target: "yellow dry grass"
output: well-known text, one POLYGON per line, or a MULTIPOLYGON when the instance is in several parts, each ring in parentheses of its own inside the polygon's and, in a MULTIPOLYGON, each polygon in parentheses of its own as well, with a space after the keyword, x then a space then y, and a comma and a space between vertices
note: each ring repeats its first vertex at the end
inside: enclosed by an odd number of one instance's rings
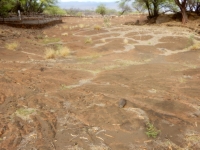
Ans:
POLYGON ((92 43, 92 38, 88 37, 87 39, 86 37, 85 43, 92 43))
POLYGON ((101 30, 101 26, 97 25, 95 25, 94 28, 94 30, 101 30))
POLYGON ((8 49, 11 50, 15 50, 19 47, 19 43, 15 42, 11 43, 8 43, 4 46, 8 49))
POLYGON ((64 36, 68 36, 68 33, 66 32, 61 34, 64 36))
POLYGON ((66 47, 61 47, 58 51, 59 54, 57 55, 62 56, 67 56, 70 52, 70 50, 66 47))
POLYGON ((48 59, 53 59, 57 56, 63 56, 63 57, 68 55, 70 52, 70 50, 66 47, 61 47, 57 50, 55 50, 51 48, 47 48, 45 52, 45 58, 48 59))
POLYGON ((56 57, 56 51, 51 48, 47 48, 45 52, 45 58, 48 59, 52 59, 56 57))
POLYGON ((197 43, 196 43, 191 46, 191 50, 196 50, 200 49, 200 42, 199 42, 197 43))
POLYGON ((128 40, 126 39, 124 39, 123 42, 124 44, 128 44, 128 40))
POLYGON ((62 26, 64 29, 68 29, 69 28, 68 25, 64 25, 62 26))
POLYGON ((79 24, 79 28, 84 28, 86 26, 83 24, 79 24))

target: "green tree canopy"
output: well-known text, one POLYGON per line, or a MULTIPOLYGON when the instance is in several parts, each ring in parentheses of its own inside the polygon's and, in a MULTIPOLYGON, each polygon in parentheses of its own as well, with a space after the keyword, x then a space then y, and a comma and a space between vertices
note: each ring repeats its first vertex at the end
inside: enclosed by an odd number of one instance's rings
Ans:
POLYGON ((55 5, 57 2, 57 0, 17 0, 15 4, 15 6, 13 10, 13 11, 18 12, 16 11, 20 10, 26 13, 35 12, 41 13, 42 12, 47 8, 52 6, 56 6, 55 5))
POLYGON ((101 4, 97 7, 96 12, 97 13, 98 13, 102 15, 103 16, 107 13, 107 9, 104 4, 101 4))
POLYGON ((65 15, 66 13, 66 11, 56 6, 50 6, 52 7, 47 7, 44 11, 45 14, 52 15, 65 15))
POLYGON ((0 16, 2 17, 6 17, 7 16, 9 11, 11 11, 14 5, 14 1, 12 0, 0 0, 0 16))
POLYGON ((131 12, 132 11, 131 7, 126 3, 130 1, 124 0, 120 0, 122 1, 117 1, 118 4, 119 2, 118 7, 122 10, 118 13, 120 13, 120 15, 122 15, 126 12, 131 12))
POLYGON ((145 10, 149 12, 148 13, 149 18, 156 17, 159 15, 159 12, 164 11, 164 12, 167 11, 178 12, 176 11, 180 10, 182 14, 182 22, 185 23, 188 21, 187 13, 188 11, 193 12, 197 12, 195 13, 200 14, 200 0, 121 0, 121 4, 124 6, 126 5, 124 4, 131 1, 133 2, 132 4, 135 9, 140 12, 145 11, 145 10))

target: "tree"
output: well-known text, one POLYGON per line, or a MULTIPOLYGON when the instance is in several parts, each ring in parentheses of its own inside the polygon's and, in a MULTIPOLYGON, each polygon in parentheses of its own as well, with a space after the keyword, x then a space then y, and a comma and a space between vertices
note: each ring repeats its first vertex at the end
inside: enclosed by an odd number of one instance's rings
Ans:
POLYGON ((97 13, 98 13, 102 15, 103 16, 106 14, 107 10, 107 9, 104 4, 101 4, 97 7, 96 12, 97 13))
MULTIPOLYGON (((140 12, 144 12, 146 9, 148 12, 148 18, 158 17, 157 16, 159 15, 160 11, 164 11, 164 12, 168 11, 172 11, 173 12, 177 11, 177 9, 175 1, 180 1, 178 0, 134 0, 134 2, 132 4, 133 8, 140 12)), ((121 0, 124 1, 129 2, 133 0, 121 0)))
POLYGON ((134 1, 132 4, 132 6, 136 11, 140 13, 144 13, 146 9, 145 4, 146 3, 141 3, 137 1, 134 1))
POLYGON ((65 15, 66 13, 66 11, 56 6, 51 6, 53 7, 47 7, 44 11, 45 14, 52 15, 65 15))
POLYGON ((117 15, 118 13, 118 11, 114 9, 107 9, 107 14, 110 15, 117 15))
POLYGON ((139 6, 141 10, 144 10, 146 8, 148 10, 149 18, 157 17, 159 14, 160 9, 162 8, 166 1, 167 0, 134 0, 136 1, 132 4, 138 7, 139 6))
POLYGON ((177 13, 179 8, 175 3, 174 0, 169 0, 165 2, 162 6, 162 8, 161 8, 164 13, 166 12, 170 12, 177 13))
POLYGON ((187 0, 174 0, 176 4, 177 4, 181 11, 182 15, 182 23, 185 23, 183 24, 187 23, 188 19, 187 13, 186 10, 187 12, 186 6, 187 8, 187 0))
POLYGON ((13 10, 13 11, 17 12, 19 10, 23 11, 23 12, 28 14, 32 12, 42 13, 47 7, 55 6, 55 5, 57 1, 58 0, 16 0, 15 6, 13 10))
POLYGON ((132 9, 131 8, 127 3, 127 0, 121 0, 123 1, 118 1, 119 5, 118 5, 121 10, 120 13, 120 15, 122 15, 126 12, 131 12, 132 9))
POLYGON ((55 4, 59 1, 55 0, 39 0, 39 6, 38 11, 43 12, 44 9, 50 7, 55 6, 55 4))
POLYGON ((3 22, 4 20, 4 19, 8 14, 9 10, 10 12, 11 10, 14 5, 14 4, 13 0, 0 0, 0 16, 3 17, 3 22))

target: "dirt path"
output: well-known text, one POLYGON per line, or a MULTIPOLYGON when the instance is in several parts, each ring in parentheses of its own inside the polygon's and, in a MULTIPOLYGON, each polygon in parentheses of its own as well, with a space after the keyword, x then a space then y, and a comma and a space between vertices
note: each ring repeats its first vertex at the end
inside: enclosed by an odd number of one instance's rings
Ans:
POLYGON ((0 148, 8 150, 28 150, 32 149, 45 150, 89 150, 131 150, 192 149, 200 149, 200 97, 199 93, 200 85, 200 51, 199 36, 187 28, 169 27, 162 25, 126 26, 120 24, 135 18, 115 18, 107 22, 100 18, 67 18, 63 24, 41 30, 25 30, 2 26, 0 40, 0 83, 1 87, 0 92, 0 148), (53 59, 44 59, 44 53, 46 48, 56 49, 64 46, 69 47, 71 53, 64 57, 57 57, 53 59), (147 121, 160 131, 156 139, 147 136, 147 121), (126 99, 126 105, 122 108, 118 107, 120 99, 126 99), (11 51, 7 45, 17 42, 18 46, 11 51))

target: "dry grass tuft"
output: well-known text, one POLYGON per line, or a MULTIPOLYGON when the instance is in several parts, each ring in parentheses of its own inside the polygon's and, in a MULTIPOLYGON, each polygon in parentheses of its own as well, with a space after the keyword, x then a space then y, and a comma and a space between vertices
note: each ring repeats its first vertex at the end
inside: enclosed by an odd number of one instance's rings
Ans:
POLYGON ((11 43, 7 43, 5 47, 10 50, 15 50, 19 47, 19 43, 15 42, 11 43))
POLYGON ((48 59, 52 59, 56 57, 56 51, 51 48, 47 48, 45 52, 45 58, 48 59))
POLYGON ((101 30, 101 26, 97 25, 95 25, 94 28, 94 30, 99 30, 97 31, 101 30))
POLYGON ((103 143, 100 145, 95 145, 91 144, 90 147, 91 150, 110 150, 110 148, 104 144, 103 143))
POLYGON ((196 50, 200 49, 200 42, 199 42, 197 43, 196 43, 191 46, 191 50, 196 50))
POLYGON ((126 39, 123 40, 124 44, 128 44, 128 40, 126 39))
POLYGON ((69 55, 70 51, 67 47, 61 47, 57 50, 55 50, 51 48, 47 48, 45 52, 45 58, 48 59, 53 59, 57 56, 65 56, 69 55))
POLYGON ((68 25, 64 25, 62 26, 64 29, 68 29, 69 28, 68 25))
POLYGON ((86 37, 85 43, 92 43, 92 38, 88 37, 87 39, 86 37))
POLYGON ((68 36, 68 33, 66 32, 61 34, 64 36, 68 36))
POLYGON ((79 28, 84 28, 86 26, 83 24, 79 24, 79 28))
POLYGON ((22 108, 18 109, 15 113, 15 115, 19 117, 24 120, 31 120, 30 116, 36 113, 36 110, 32 108, 22 108))
POLYGON ((61 47, 58 51, 59 54, 57 55, 62 56, 67 56, 70 52, 70 50, 66 47, 61 47))

